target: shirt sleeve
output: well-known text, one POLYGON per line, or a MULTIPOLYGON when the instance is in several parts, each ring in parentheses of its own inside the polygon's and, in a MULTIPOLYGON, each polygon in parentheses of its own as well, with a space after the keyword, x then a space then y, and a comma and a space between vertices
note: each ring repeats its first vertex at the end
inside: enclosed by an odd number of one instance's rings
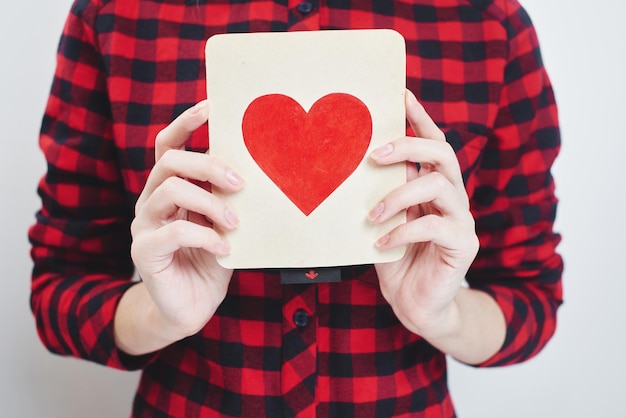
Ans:
POLYGON ((508 14, 506 26, 509 37, 509 50, 498 112, 477 170, 470 174, 467 183, 481 247, 476 259, 467 276, 470 286, 487 292, 497 301, 506 318, 506 339, 500 351, 480 366, 496 366, 522 362, 538 353, 547 343, 555 331, 557 310, 562 302, 562 258, 555 250, 561 238, 553 229, 557 206, 554 183, 550 170, 560 148, 560 135, 554 94, 543 64, 536 34, 528 15, 516 2, 509 2, 518 6, 508 14))
POLYGON ((111 111, 105 81, 105 63, 98 51, 95 32, 81 17, 87 11, 79 6, 88 2, 76 2, 66 22, 57 53, 57 66, 41 129, 40 146, 47 160, 47 173, 40 182, 38 190, 42 204, 36 216, 36 222, 30 229, 31 255, 34 262, 31 286, 31 305, 40 338, 46 347, 54 353, 79 357, 116 368, 133 369, 144 366, 151 356, 131 357, 117 349, 113 337, 113 320, 118 301, 127 288, 133 285, 133 265, 130 258, 130 238, 129 227, 133 214, 132 205, 124 187, 117 164, 115 144, 112 137, 111 111))

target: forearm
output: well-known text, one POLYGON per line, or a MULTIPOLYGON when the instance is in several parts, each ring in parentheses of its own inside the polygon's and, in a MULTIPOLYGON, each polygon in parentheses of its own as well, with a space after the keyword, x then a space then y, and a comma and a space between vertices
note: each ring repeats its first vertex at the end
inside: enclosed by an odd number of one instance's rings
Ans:
POLYGON ((504 314, 496 302, 491 296, 484 292, 467 288, 461 288, 445 313, 430 326, 424 327, 419 331, 420 335, 436 348, 462 362, 476 365, 488 360, 500 350, 504 342, 506 333, 506 326, 504 314))

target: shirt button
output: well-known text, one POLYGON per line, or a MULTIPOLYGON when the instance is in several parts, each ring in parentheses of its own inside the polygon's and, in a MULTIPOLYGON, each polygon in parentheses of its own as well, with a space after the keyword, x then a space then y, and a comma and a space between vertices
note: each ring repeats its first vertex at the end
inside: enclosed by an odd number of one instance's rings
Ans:
POLYGON ((301 13, 304 14, 308 14, 313 10, 313 6, 311 2, 307 1, 303 1, 297 6, 297 10, 301 13))
POLYGON ((307 326, 309 322, 309 318, 310 318, 308 313, 302 309, 299 309, 294 313, 293 320, 296 326, 300 328, 303 328, 307 326))

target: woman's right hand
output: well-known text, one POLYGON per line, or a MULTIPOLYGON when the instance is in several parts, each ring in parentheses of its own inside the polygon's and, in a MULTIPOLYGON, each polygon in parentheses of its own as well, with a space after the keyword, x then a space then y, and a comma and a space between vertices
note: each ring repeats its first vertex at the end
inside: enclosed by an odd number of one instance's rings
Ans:
POLYGON ((185 151, 184 145, 194 131, 206 123, 208 115, 207 102, 203 101, 186 111, 158 134, 155 147, 156 163, 136 204, 135 219, 130 227, 133 239, 131 255, 143 283, 128 290, 121 300, 116 313, 116 341, 121 349, 132 354, 140 354, 151 351, 198 332, 209 320, 225 297, 232 273, 218 264, 216 256, 229 254, 229 244, 214 230, 213 226, 223 230, 232 230, 238 227, 238 218, 221 200, 211 193, 211 184, 229 192, 238 192, 243 186, 243 179, 221 161, 208 154, 185 151), (146 330, 148 341, 132 341, 138 338, 137 327, 155 328, 146 330), (134 309, 142 309, 148 316, 140 321, 141 314, 134 309))

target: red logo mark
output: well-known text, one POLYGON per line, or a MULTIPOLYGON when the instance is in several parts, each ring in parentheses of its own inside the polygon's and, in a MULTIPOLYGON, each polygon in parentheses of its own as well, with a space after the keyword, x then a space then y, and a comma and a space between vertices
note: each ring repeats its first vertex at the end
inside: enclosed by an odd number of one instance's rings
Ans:
POLYGON ((310 270, 309 272, 305 274, 306 277, 312 280, 313 280, 318 277, 318 272, 317 274, 314 270, 310 270))
POLYGON ((344 93, 333 93, 320 98, 307 113, 299 103, 290 97, 279 94, 271 94, 259 97, 250 103, 243 116, 242 127, 244 142, 251 156, 260 168, 295 205, 307 216, 344 182, 354 171, 361 162, 370 143, 372 132, 372 121, 370 113, 365 104, 355 97, 344 93))

